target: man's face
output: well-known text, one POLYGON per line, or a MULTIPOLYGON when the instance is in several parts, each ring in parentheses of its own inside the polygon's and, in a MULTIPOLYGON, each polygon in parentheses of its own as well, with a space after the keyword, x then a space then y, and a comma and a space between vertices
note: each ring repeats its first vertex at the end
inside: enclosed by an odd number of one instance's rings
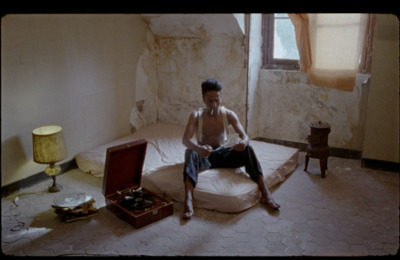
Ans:
POLYGON ((204 94, 203 99, 204 102, 208 109, 210 113, 215 115, 218 114, 219 107, 221 103, 221 93, 220 91, 212 90, 213 91, 208 91, 204 94))

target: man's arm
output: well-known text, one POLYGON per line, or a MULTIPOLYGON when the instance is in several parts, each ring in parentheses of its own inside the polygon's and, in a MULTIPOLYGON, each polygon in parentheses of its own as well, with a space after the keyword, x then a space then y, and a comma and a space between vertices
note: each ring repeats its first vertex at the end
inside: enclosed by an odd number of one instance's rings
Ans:
POLYGON ((249 140, 248 137, 237 116, 233 111, 229 110, 227 110, 227 113, 228 121, 232 126, 241 139, 241 141, 237 144, 232 147, 233 149, 241 151, 245 149, 245 147, 249 144, 249 140))

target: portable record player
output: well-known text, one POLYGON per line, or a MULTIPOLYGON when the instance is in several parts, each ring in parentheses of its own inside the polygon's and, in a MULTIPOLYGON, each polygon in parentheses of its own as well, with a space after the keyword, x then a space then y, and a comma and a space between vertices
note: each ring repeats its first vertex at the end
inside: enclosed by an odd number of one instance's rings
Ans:
POLYGON ((122 219, 126 221, 136 228, 139 228, 164 218, 173 214, 173 203, 141 187, 142 172, 147 146, 147 142, 144 138, 135 141, 112 147, 107 149, 106 160, 103 183, 103 192, 106 202, 106 208, 122 219))

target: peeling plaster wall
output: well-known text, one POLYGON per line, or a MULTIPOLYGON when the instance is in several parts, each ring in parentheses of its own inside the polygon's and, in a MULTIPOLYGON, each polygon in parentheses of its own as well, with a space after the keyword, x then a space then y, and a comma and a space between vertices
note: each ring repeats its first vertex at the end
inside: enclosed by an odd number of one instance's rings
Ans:
POLYGON ((247 72, 245 63, 246 57, 244 37, 236 16, 224 14, 208 15, 145 15, 144 17, 155 36, 158 98, 158 121, 185 125, 191 111, 204 106, 201 93, 201 82, 207 78, 213 77, 219 80, 223 85, 222 100, 223 105, 235 111, 244 126, 245 121, 246 107, 246 88, 247 72))
POLYGON ((205 79, 211 77, 217 78, 223 84, 222 98, 222 102, 227 108, 234 109, 243 123, 245 116, 245 105, 246 91, 245 86, 246 72, 243 67, 244 54, 241 46, 241 42, 238 39, 220 36, 212 37, 181 39, 162 38, 157 40, 157 69, 159 105, 158 116, 160 122, 167 122, 185 125, 191 111, 204 106, 201 93, 201 82, 205 79))
POLYGON ((365 114, 368 89, 368 75, 358 75, 355 89, 352 93, 311 85, 306 74, 296 71, 260 70, 262 59, 261 14, 252 14, 246 19, 244 15, 143 15, 155 37, 156 58, 158 121, 185 125, 191 111, 204 106, 201 96, 201 82, 208 77, 214 77, 221 81, 224 87, 222 98, 223 105, 236 111, 242 124, 246 126, 250 138, 259 137, 303 143, 307 142, 306 138, 310 130, 308 122, 321 120, 330 123, 332 131, 329 138, 329 145, 333 147, 361 151, 364 137, 365 114), (249 29, 250 43, 243 35, 249 29), (247 43, 250 49, 247 54, 247 43), (246 22, 251 25, 246 28, 246 22))
POLYGON ((136 105, 132 108, 131 113, 130 120, 131 132, 134 132, 144 126, 157 122, 157 114, 158 102, 157 85, 156 62, 155 40, 153 35, 149 30, 147 33, 147 45, 139 59, 136 71, 136 105))
POLYGON ((331 124, 331 132, 329 136, 329 145, 332 147, 361 151, 363 142, 364 134, 365 114, 368 89, 368 75, 357 75, 356 86, 352 92, 348 92, 315 86, 311 85, 306 74, 294 71, 265 70, 261 70, 260 75, 259 91, 260 95, 259 114, 259 136, 273 139, 304 143, 307 143, 306 138, 310 131, 308 123, 312 121, 322 121, 331 124))

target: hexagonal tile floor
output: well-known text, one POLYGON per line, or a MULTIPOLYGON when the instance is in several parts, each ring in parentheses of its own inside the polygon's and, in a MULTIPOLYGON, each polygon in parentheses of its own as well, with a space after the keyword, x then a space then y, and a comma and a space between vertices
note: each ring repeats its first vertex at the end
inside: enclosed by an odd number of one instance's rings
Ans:
POLYGON ((281 206, 280 211, 273 211, 260 204, 248 210, 236 214, 197 209, 193 218, 188 221, 181 220, 182 204, 174 201, 174 214, 166 218, 139 229, 135 229, 105 208, 105 201, 102 192, 102 180, 81 172, 77 168, 58 177, 58 183, 64 187, 58 194, 46 193, 46 187, 51 181, 45 181, 2 199, 2 254, 14 256, 384 256, 397 254, 399 247, 399 173, 367 169, 360 166, 360 160, 329 157, 326 178, 320 177, 318 160, 310 159, 307 173, 303 171, 305 154, 300 152, 298 169, 282 183, 271 190, 274 198, 281 206), (66 223, 59 220, 51 205, 55 196, 76 192, 85 192, 95 198, 99 214, 89 219, 66 223))

